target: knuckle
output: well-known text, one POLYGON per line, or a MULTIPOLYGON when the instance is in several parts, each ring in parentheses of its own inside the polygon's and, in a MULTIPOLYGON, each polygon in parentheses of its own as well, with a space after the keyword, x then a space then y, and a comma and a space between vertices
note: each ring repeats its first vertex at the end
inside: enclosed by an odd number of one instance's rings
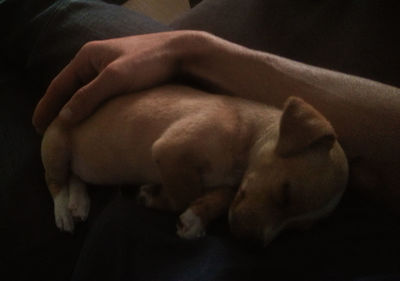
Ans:
POLYGON ((99 48, 102 46, 102 41, 98 40, 94 40, 96 41, 91 41, 86 43, 82 46, 80 51, 83 52, 90 52, 99 48))
POLYGON ((102 43, 99 41, 92 41, 83 45, 76 54, 73 60, 76 61, 88 61, 86 60, 93 56, 93 54, 97 53, 98 51, 101 47, 100 46, 102 43))
POLYGON ((84 44, 77 53, 75 58, 89 58, 100 53, 104 50, 104 45, 103 41, 98 40, 96 41, 91 41, 84 44))
POLYGON ((88 97, 89 98, 87 93, 86 88, 82 88, 78 90, 77 91, 73 96, 73 104, 74 104, 79 107, 81 107, 87 105, 88 101, 88 97))
POLYGON ((106 66, 104 70, 103 71, 105 76, 112 78, 119 79, 123 77, 123 68, 120 63, 115 62, 106 66))

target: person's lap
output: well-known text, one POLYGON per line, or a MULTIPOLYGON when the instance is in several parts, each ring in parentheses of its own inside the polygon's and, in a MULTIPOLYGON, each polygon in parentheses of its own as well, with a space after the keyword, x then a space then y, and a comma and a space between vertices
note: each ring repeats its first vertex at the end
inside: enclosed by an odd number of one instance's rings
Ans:
POLYGON ((175 233, 176 217, 172 214, 162 213, 137 206, 134 197, 119 195, 105 208, 90 230, 75 269, 72 280, 351 280, 356 278, 376 276, 377 281, 384 275, 398 273, 395 268, 400 246, 397 240, 399 227, 393 228, 393 222, 390 218, 382 219, 383 214, 351 198, 346 198, 337 211, 329 220, 320 223, 308 232, 285 233, 266 248, 244 241, 239 241, 231 237, 226 219, 222 219, 213 224, 204 239, 192 241, 181 240, 175 233))
MULTIPOLYGON (((20 195, 31 194, 29 198, 23 196, 22 202, 30 202, 29 208, 40 208, 39 214, 34 216, 35 223, 45 216, 47 221, 25 235, 35 235, 38 241, 45 238, 69 245, 74 245, 76 252, 69 254, 69 262, 67 266, 71 267, 80 250, 73 276, 73 280, 124 280, 128 279, 147 280, 216 280, 271 279, 276 280, 295 279, 348 279, 362 275, 390 273, 397 273, 395 266, 400 246, 396 240, 399 230, 390 218, 383 221, 372 211, 351 201, 345 201, 333 217, 306 233, 285 234, 267 249, 244 245, 231 238, 225 221, 220 221, 212 227, 205 240, 189 241, 179 240, 175 234, 175 217, 171 214, 159 213, 136 206, 135 200, 127 196, 118 196, 109 203, 105 209, 92 220, 89 231, 86 236, 87 226, 82 225, 77 238, 56 234, 52 219, 50 196, 45 196, 46 188, 40 172, 39 146, 40 136, 35 136, 30 126, 30 115, 35 103, 50 80, 73 56, 84 43, 93 40, 170 30, 170 28, 123 8, 98 2, 76 1, 60 1, 31 21, 19 36, 17 42, 20 47, 8 52, 8 64, 15 62, 14 66, 23 70, 3 71, 2 77, 20 75, 20 79, 29 82, 16 99, 14 80, 2 89, 2 95, 11 101, 2 104, 8 109, 19 108, 23 114, 13 110, 4 119, 7 124, 1 128, 6 136, 14 136, 20 143, 14 141, 12 145, 2 141, 1 146, 16 153, 7 155, 7 162, 23 163, 24 169, 32 172, 21 181, 21 174, 9 172, 5 175, 10 179, 6 185, 10 187, 20 186, 9 199, 19 200, 20 195), (22 140, 28 144, 29 153, 20 149, 22 140), (18 99, 25 99, 27 104, 22 110, 19 106, 18 99), (36 186, 37 194, 33 196, 30 181, 36 186), (17 51, 25 52, 22 57, 17 51), (85 238, 81 251, 79 247, 85 238), (51 235, 44 233, 50 231, 51 235)), ((206 22, 205 15, 211 7, 224 7, 219 4, 212 5, 207 0, 199 10, 194 10, 172 26, 176 28, 203 28, 233 40, 232 35, 220 33, 217 28, 223 28, 224 22, 211 17, 206 22)), ((256 42, 257 36, 265 36, 258 27, 252 34, 242 37, 248 40, 240 43, 261 49, 279 52, 278 48, 282 45, 282 54, 292 54, 293 48, 284 49, 285 41, 288 46, 298 37, 282 39, 280 34, 268 34, 268 40, 262 38, 261 43, 256 42), (280 39, 279 44, 273 45, 273 39, 280 39)), ((299 49, 299 57, 318 60, 318 54, 299 49)), ((31 251, 31 267, 38 266, 38 272, 43 271, 40 261, 36 261, 31 251)), ((226 5, 236 5, 235 12, 245 2, 227 1, 226 5)), ((244 24, 236 18, 228 31, 233 34, 235 25, 244 24)), ((21 221, 14 220, 10 225, 27 223, 30 219, 26 216, 21 221)), ((60 257, 60 261, 47 261, 46 266, 66 261, 60 257)), ((6 202, 6 211, 19 211, 6 202)), ((225 24, 229 21, 229 10, 225 10, 224 16, 225 24)), ((56 253, 57 249, 53 251, 38 251, 40 255, 56 253)), ((328 65, 334 57, 334 52, 331 57, 321 60, 328 65)), ((14 171, 23 171, 22 167, 16 167, 14 171)), ((27 214, 30 210, 18 210, 27 214)), ((44 245, 45 241, 40 241, 37 245, 44 245)), ((238 30, 237 37, 238 41, 241 37, 238 30)), ((365 64, 368 71, 372 66, 365 64)), ((72 268, 64 269, 67 274, 72 268)), ((361 61, 362 55, 354 61, 361 61)), ((27 254, 22 249, 19 254, 27 254)), ((394 77, 391 71, 388 78, 394 77)), ((360 72, 365 71, 359 65, 360 72)), ((23 240, 20 234, 18 242, 23 240)), ((59 278, 67 280, 68 276, 59 278)), ((66 251, 65 247, 59 251, 66 251)))

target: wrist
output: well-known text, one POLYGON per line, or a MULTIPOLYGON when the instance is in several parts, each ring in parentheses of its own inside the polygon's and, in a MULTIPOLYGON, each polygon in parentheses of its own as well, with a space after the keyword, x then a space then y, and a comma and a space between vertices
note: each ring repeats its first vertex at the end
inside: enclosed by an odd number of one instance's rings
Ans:
POLYGON ((175 31, 171 32, 172 36, 168 46, 172 55, 172 59, 176 64, 178 74, 185 75, 196 76, 197 72, 196 69, 200 67, 204 62, 208 61, 208 59, 216 49, 215 41, 217 41, 216 37, 204 31, 185 30, 181 31, 175 31))

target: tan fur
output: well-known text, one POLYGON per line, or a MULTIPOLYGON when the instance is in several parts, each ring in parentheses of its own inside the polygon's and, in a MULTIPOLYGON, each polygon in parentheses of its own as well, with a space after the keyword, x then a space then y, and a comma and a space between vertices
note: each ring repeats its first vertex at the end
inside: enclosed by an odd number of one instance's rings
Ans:
POLYGON ((157 192, 147 186, 141 189, 142 202, 149 207, 164 209, 180 212, 189 210, 184 217, 189 220, 184 229, 178 229, 178 234, 184 237, 199 237, 192 233, 185 235, 186 229, 199 218, 204 227, 209 221, 228 211, 232 231, 239 236, 250 236, 267 242, 278 234, 282 229, 314 221, 331 212, 338 202, 347 182, 347 162, 332 127, 326 119, 308 104, 297 98, 289 98, 283 111, 257 103, 231 97, 212 95, 187 87, 175 85, 168 85, 137 93, 117 97, 104 104, 95 114, 74 128, 66 129, 56 119, 45 132, 42 147, 42 155, 48 184, 53 196, 57 195, 52 186, 57 186, 56 190, 66 188, 66 175, 71 175, 83 181, 98 184, 162 184, 162 188, 157 192), (234 196, 236 188, 240 185, 238 193, 234 196))

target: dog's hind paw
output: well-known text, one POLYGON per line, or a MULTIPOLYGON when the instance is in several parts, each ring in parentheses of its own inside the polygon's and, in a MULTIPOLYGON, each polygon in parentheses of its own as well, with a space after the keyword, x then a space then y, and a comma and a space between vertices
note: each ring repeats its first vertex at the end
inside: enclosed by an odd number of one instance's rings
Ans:
POLYGON ((74 222, 73 217, 68 207, 68 203, 69 199, 68 191, 65 187, 54 199, 54 209, 56 226, 62 231, 64 231, 72 233, 74 230, 74 222))
POLYGON ((86 187, 84 183, 77 178, 71 178, 70 184, 68 209, 71 211, 72 216, 75 220, 86 221, 89 213, 90 207, 90 198, 86 190, 86 187))
POLYGON ((177 225, 177 234, 182 238, 190 240, 197 239, 201 238, 201 237, 205 236, 205 229, 202 222, 200 217, 198 217, 189 207, 184 213, 180 215, 179 219, 179 223, 177 225))
POLYGON ((71 214, 66 212, 67 213, 61 214, 56 214, 55 218, 56 224, 57 227, 62 231, 73 233, 74 231, 74 222, 71 214))
POLYGON ((86 221, 87 218, 89 213, 90 205, 90 199, 86 199, 88 200, 78 201, 74 201, 70 200, 68 207, 71 213, 73 218, 79 221, 86 221))

